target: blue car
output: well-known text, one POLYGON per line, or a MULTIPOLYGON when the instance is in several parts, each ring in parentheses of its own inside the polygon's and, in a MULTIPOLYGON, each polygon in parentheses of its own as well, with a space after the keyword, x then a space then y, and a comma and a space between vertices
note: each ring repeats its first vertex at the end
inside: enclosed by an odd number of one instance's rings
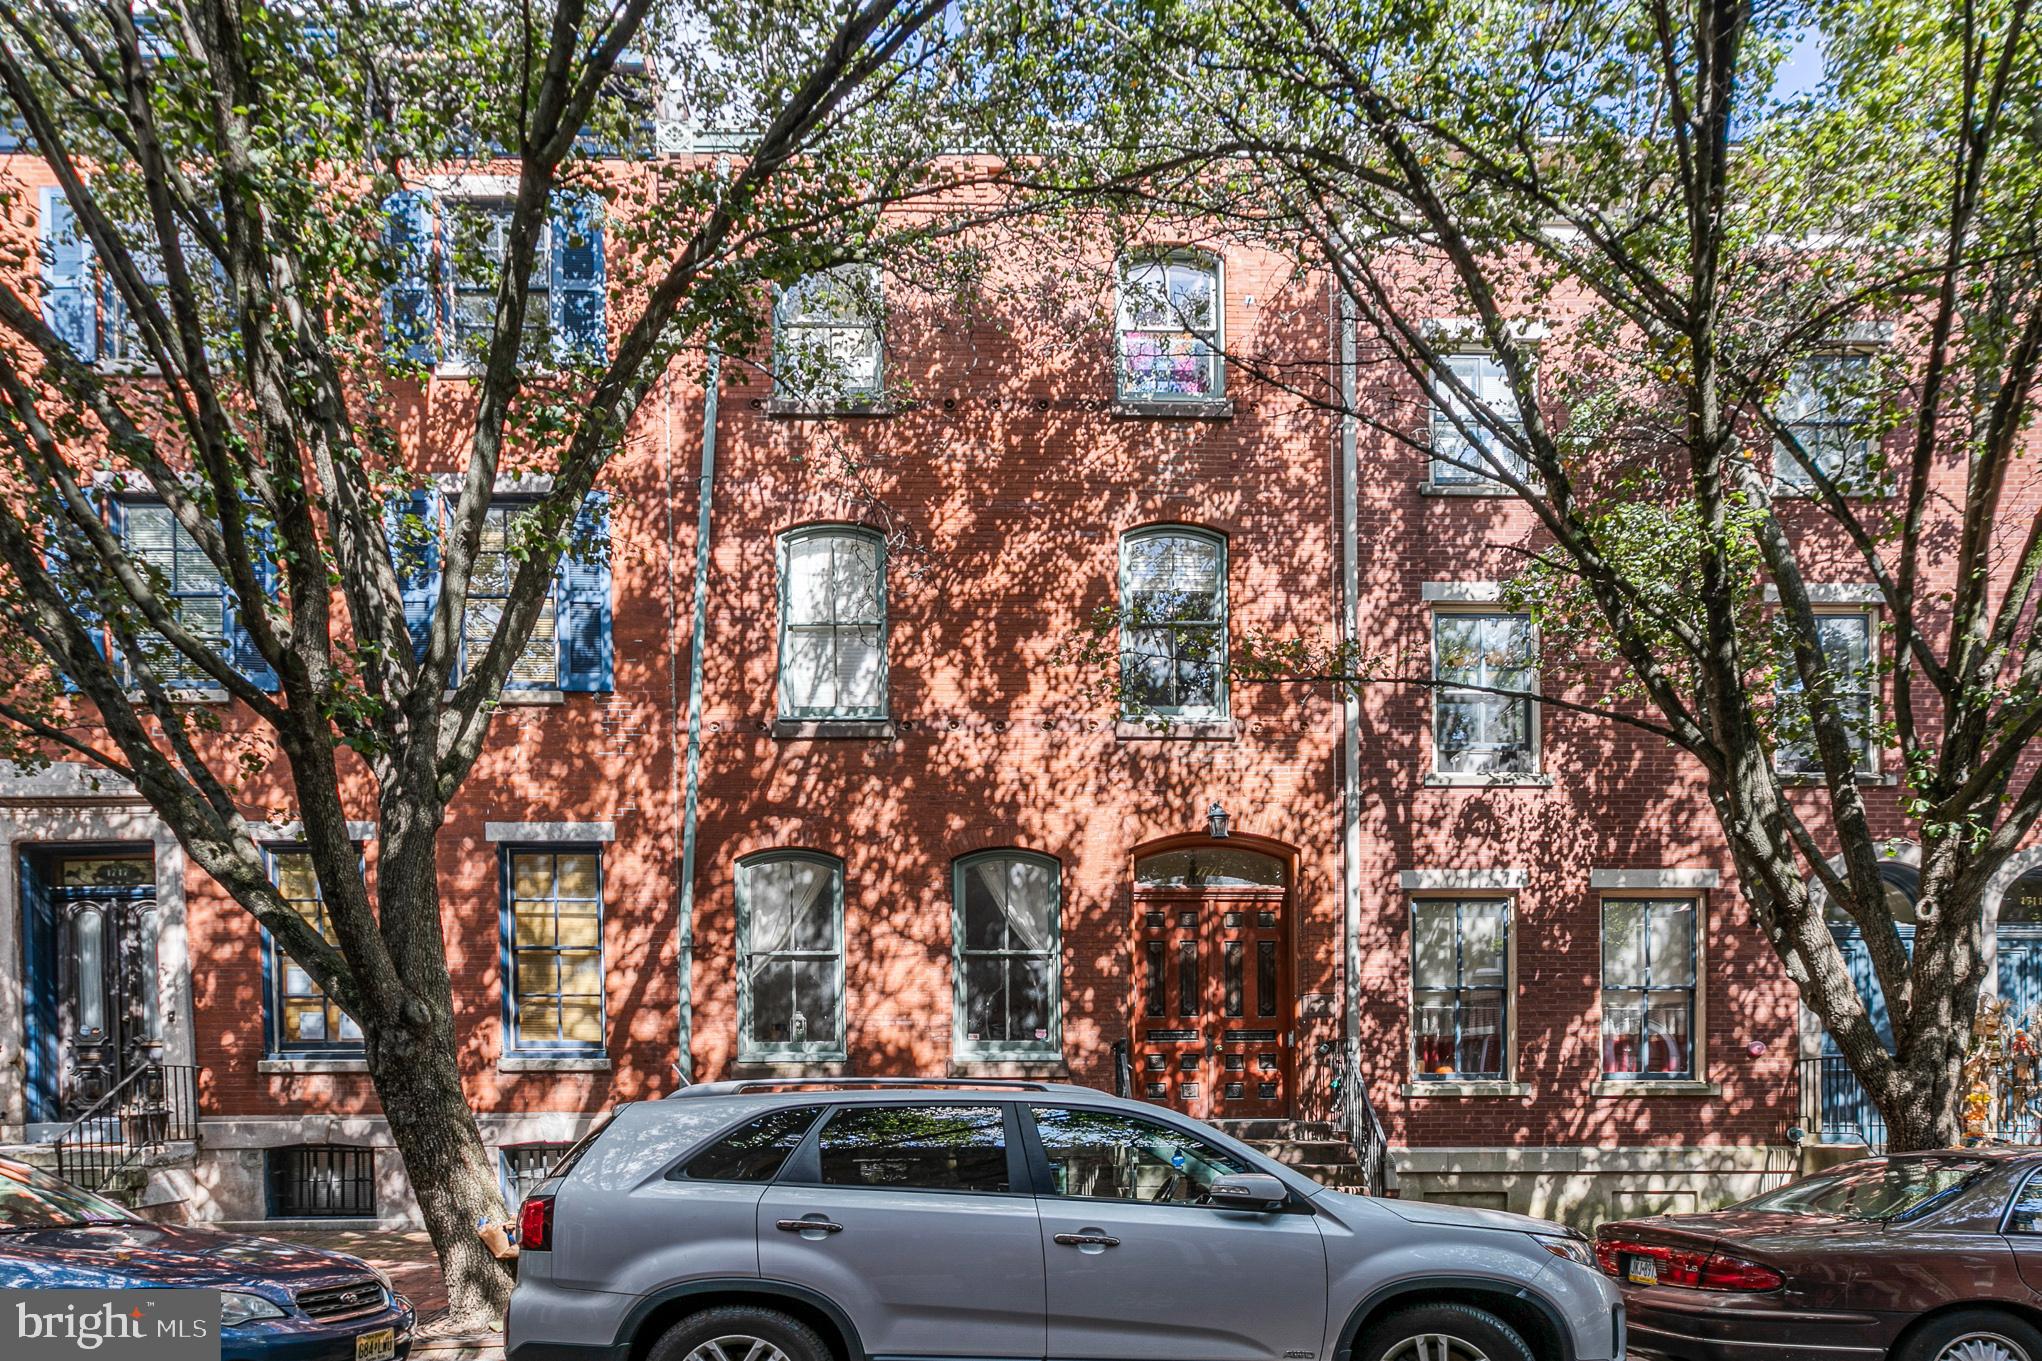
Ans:
POLYGON ((202 1227, 156 1223, 28 1165, 0 1158, 0 1288, 208 1288, 222 1292, 222 1361, 402 1361, 409 1353, 415 1316, 409 1301, 395 1292, 388 1277, 358 1257, 202 1227))

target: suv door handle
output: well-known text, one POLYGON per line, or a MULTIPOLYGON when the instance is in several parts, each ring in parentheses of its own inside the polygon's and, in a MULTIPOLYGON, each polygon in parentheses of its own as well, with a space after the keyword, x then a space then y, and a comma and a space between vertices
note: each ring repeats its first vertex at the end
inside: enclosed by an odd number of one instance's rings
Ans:
POLYGON ((1060 1245, 1080 1247, 1099 1247, 1104 1248, 1117 1247, 1121 1241, 1116 1237, 1098 1233, 1058 1233, 1053 1236, 1053 1241, 1060 1245))
POLYGON ((833 1234, 842 1232, 843 1225, 821 1219, 784 1219, 777 1221, 776 1226, 779 1230, 794 1233, 817 1232, 833 1234))

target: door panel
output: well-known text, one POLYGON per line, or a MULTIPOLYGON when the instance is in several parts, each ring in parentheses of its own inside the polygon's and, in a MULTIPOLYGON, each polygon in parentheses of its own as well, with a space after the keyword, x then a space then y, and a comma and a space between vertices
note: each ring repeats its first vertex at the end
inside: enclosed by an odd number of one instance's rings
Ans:
POLYGON ((1212 1178, 1249 1166, 1175 1127, 1115 1112, 1038 1107, 1038 1128, 1054 1194, 1039 1197, 1048 1313, 1048 1356, 1055 1361, 1264 1361, 1321 1353, 1327 1319, 1326 1258, 1315 1217, 1308 1213, 1262 1213, 1217 1209, 1201 1202, 1212 1178))
POLYGON ((1282 1118, 1291 1114, 1291 998, 1282 895, 1190 891, 1137 893, 1135 902, 1137 999, 1133 1046, 1135 1094, 1200 1118, 1282 1118))

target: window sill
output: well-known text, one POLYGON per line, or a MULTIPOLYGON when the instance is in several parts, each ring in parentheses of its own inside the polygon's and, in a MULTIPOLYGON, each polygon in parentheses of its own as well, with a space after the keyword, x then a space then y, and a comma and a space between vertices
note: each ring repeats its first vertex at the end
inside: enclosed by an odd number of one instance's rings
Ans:
POLYGON ((845 1056, 826 1056, 807 1060, 760 1058, 742 1058, 731 1064, 727 1077, 733 1080, 811 1079, 822 1080, 854 1076, 845 1056))
POLYGON ((365 1058, 331 1057, 279 1057, 264 1059, 257 1063, 257 1073, 265 1075, 350 1074, 365 1074, 369 1071, 365 1058))
POLYGON ((607 1055, 556 1056, 506 1055, 499 1059, 497 1066, 498 1072, 509 1073, 548 1072, 570 1073, 581 1072, 586 1073, 609 1072, 613 1066, 607 1055))
MULTIPOLYGON (((1826 777, 1819 773, 1810 772, 1802 773, 1775 772, 1783 787, 1819 788, 1826 786, 1826 777)), ((1859 786, 1872 787, 1889 787, 1898 785, 1899 779, 1898 774, 1857 772, 1854 780, 1859 786)))
POLYGON ((1182 400, 1117 398, 1110 406, 1109 411, 1113 417, 1131 419, 1229 420, 1235 415, 1235 407, 1231 399, 1194 399, 1182 400))
POLYGON ((1444 1081, 1408 1082, 1401 1087, 1401 1094, 1407 1099, 1444 1098, 1451 1099, 1494 1097, 1525 1098, 1533 1094, 1529 1084, 1514 1081, 1498 1080, 1444 1081))
POLYGON ((1423 481, 1417 484, 1418 495, 1425 497, 1488 499, 1518 499, 1518 493, 1503 484, 1476 485, 1444 484, 1423 481))
MULTIPOLYGON (((172 688, 165 690, 171 703, 180 705, 231 704, 233 697, 225 688, 172 688)), ((132 704, 147 704, 147 698, 141 690, 128 690, 125 695, 132 704)))
POLYGON ((771 734, 775 739, 814 740, 856 739, 890 741, 897 735, 892 718, 808 720, 782 718, 775 721, 771 734))
MULTIPOLYGON (((505 688, 500 691, 496 701, 498 706, 556 706, 565 704, 565 692, 558 689, 542 689, 538 688, 520 689, 505 688)), ((443 691, 443 700, 451 702, 458 692, 454 688, 443 691)))
POLYGON ((1066 1081, 1070 1079, 1070 1070, 1065 1060, 1060 1056, 1032 1058, 1001 1058, 989 1056, 969 1056, 953 1057, 947 1067, 946 1076, 953 1078, 1030 1079, 1066 1081))
POLYGON ((1423 784, 1428 787, 1459 788, 1548 788, 1554 785, 1553 776, 1541 773, 1507 774, 1458 773, 1431 772, 1425 776, 1423 784))
POLYGON ((1220 741, 1233 740, 1237 735, 1235 722, 1231 719, 1173 719, 1154 722, 1122 719, 1116 722, 1114 734, 1118 741, 1158 740, 1162 741, 1207 740, 1220 741))
MULTIPOLYGON (((1775 480, 1770 494, 1775 500, 1816 502, 1820 499, 1818 490, 1810 484, 1784 483, 1775 480)), ((1895 499, 1895 492, 1889 488, 1865 489, 1843 489, 1843 499, 1853 501, 1883 502, 1895 499)))
POLYGON ((1646 1079, 1626 1080, 1602 1078, 1592 1084, 1591 1093, 1595 1098, 1606 1099, 1670 1096, 1721 1097, 1722 1091, 1720 1083, 1686 1079, 1646 1079))
POLYGON ((764 410, 770 416, 803 419, 827 419, 841 417, 885 417, 897 414, 899 408, 893 403, 884 399, 866 399, 849 398, 838 401, 820 401, 774 397, 766 400, 764 410))

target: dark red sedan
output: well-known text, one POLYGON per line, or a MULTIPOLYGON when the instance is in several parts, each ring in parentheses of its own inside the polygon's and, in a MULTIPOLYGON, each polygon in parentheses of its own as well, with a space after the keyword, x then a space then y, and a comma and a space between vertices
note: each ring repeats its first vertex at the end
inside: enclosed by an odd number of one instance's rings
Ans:
POLYGON ((2042 1149, 1983 1148, 1871 1158, 1843 1165, 1721 1211, 1608 1223, 1597 1232, 1596 1256, 1624 1288, 1633 1356, 1673 1361, 2042 1361, 2042 1149))

